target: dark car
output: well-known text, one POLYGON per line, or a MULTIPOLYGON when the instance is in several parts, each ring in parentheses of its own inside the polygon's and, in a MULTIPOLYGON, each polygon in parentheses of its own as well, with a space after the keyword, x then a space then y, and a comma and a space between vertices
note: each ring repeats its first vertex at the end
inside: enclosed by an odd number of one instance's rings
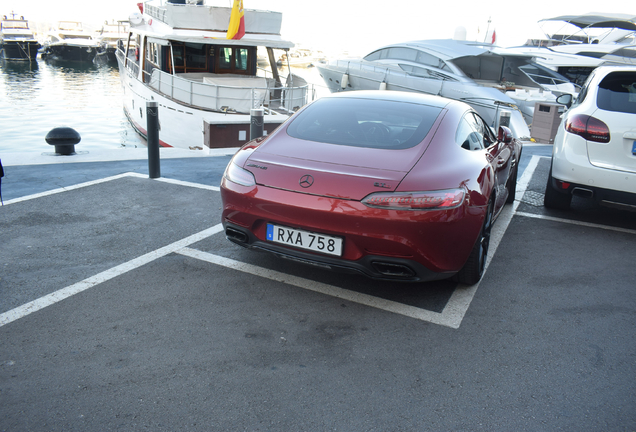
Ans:
POLYGON ((471 107, 461 102, 416 93, 376 91, 333 94, 304 107, 270 136, 251 141, 239 150, 228 165, 221 186, 223 205, 222 220, 227 238, 241 246, 270 252, 284 258, 329 269, 360 272, 372 278, 411 281, 435 280, 456 276, 461 283, 473 284, 479 281, 484 270, 492 225, 506 202, 513 202, 521 145, 506 127, 501 127, 497 136, 471 107))

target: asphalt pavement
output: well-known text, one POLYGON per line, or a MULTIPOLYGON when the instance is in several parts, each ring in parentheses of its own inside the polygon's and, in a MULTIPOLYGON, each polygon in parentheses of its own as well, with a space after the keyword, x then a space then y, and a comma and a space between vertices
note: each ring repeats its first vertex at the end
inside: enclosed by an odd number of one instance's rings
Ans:
POLYGON ((549 166, 550 146, 526 146, 523 155, 516 203, 507 207, 494 225, 492 255, 486 274, 478 286, 468 287, 447 281, 413 284, 378 282, 360 276, 332 273, 241 248, 226 240, 220 226, 221 203, 218 188, 229 155, 161 160, 162 178, 149 179, 145 160, 5 165, 0 220, 0 431, 99 431, 116 430, 383 431, 636 431, 636 267, 636 218, 633 213, 601 208, 575 198, 571 212, 547 211, 541 203, 549 166))

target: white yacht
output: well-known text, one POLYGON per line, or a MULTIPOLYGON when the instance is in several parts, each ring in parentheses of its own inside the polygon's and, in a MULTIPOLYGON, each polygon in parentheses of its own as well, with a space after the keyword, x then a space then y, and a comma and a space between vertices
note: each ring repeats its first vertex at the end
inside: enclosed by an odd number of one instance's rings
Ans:
POLYGON ((99 45, 89 32, 85 31, 81 23, 73 21, 59 21, 57 27, 48 32, 44 43, 42 47, 42 58, 49 60, 92 63, 95 58, 99 45))
POLYGON ((634 64, 633 51, 636 47, 636 16, 627 14, 607 14, 587 13, 589 14, 560 16, 539 21, 539 25, 545 33, 545 38, 539 39, 529 39, 523 46, 508 48, 509 51, 535 56, 537 62, 559 73, 578 85, 582 85, 591 71, 602 64, 614 63, 634 64))
POLYGON ((437 95, 465 102, 472 106, 492 127, 496 127, 502 110, 510 111, 510 127, 515 137, 530 137, 528 125, 532 122, 535 101, 552 101, 562 93, 576 93, 576 87, 562 76, 532 61, 532 56, 511 54, 502 49, 481 43, 446 39, 415 41, 385 46, 370 53, 361 59, 344 59, 316 65, 323 79, 332 92, 355 90, 381 89, 420 92, 437 95))
POLYGON ((30 61, 36 59, 40 45, 33 33, 29 28, 28 21, 12 12, 9 16, 4 15, 0 23, 0 59, 11 60, 25 60, 30 61))
POLYGON ((160 127, 159 140, 162 146, 196 149, 227 147, 239 147, 249 140, 252 108, 264 109, 264 131, 271 132, 288 118, 296 110, 306 104, 312 96, 306 81, 294 75, 283 77, 278 72, 273 49, 289 50, 294 44, 281 38, 280 33, 282 14, 278 12, 244 9, 245 35, 240 39, 226 39, 232 9, 223 0, 223 6, 206 5, 203 0, 153 0, 143 3, 141 12, 130 17, 130 31, 126 41, 116 53, 124 92, 124 109, 133 127, 143 136, 147 136, 146 102, 157 101, 160 127), (265 48, 271 68, 266 72, 258 67, 257 52, 258 47, 265 48))

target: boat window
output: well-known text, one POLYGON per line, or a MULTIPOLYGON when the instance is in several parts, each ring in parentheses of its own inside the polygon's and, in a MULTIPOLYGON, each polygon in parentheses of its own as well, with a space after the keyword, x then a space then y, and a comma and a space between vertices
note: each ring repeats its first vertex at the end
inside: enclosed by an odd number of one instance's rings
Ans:
POLYGON ((382 59, 382 53, 386 51, 385 49, 383 49, 375 51, 364 57, 364 60, 370 61, 379 60, 381 57, 382 59))
POLYGON ((399 60, 416 61, 418 51, 410 48, 394 47, 377 50, 363 58, 369 61, 384 59, 392 59, 399 60))
POLYGON ((402 48, 397 47, 393 48, 389 48, 386 58, 401 60, 416 61, 418 53, 416 50, 408 48, 402 48))
POLYGON ((175 69, 184 68, 185 66, 185 58, 184 54, 185 50, 185 46, 183 45, 177 45, 173 43, 172 46, 172 50, 174 65, 175 69))
POLYGON ((391 47, 393 48, 386 48, 378 50, 364 57, 365 60, 370 61, 385 59, 389 59, 410 61, 418 63, 447 71, 451 71, 450 67, 441 59, 433 55, 411 48, 391 47))
POLYGON ((418 52, 416 62, 422 64, 434 67, 440 69, 450 71, 450 69, 446 63, 441 59, 437 57, 424 52, 418 52))
POLYGON ((425 105, 393 101, 359 98, 322 98, 312 104, 301 112, 288 126, 287 133, 291 136, 303 140, 349 146, 382 149, 404 149, 414 147, 423 141, 441 112, 441 108, 425 105))
POLYGON ((232 52, 232 48, 228 47, 223 47, 218 50, 218 62, 220 68, 223 69, 230 69, 231 67, 232 52))
POLYGON ((609 111, 636 114, 636 72, 614 72, 609 74, 600 82, 597 97, 597 104, 598 108, 609 111))
POLYGON ((185 45, 185 57, 186 65, 189 70, 207 70, 207 59, 206 54, 205 45, 201 44, 187 43, 185 45))
POLYGON ((248 50, 245 48, 239 48, 235 49, 236 53, 235 60, 235 68, 241 70, 246 71, 248 67, 248 50))
POLYGON ((496 55, 480 55, 478 56, 467 56, 458 58, 453 61, 454 64, 461 69, 464 74, 471 79, 480 80, 485 80, 498 82, 501 81, 503 68, 504 58, 496 55))
POLYGON ((256 54, 256 49, 244 47, 217 47, 216 64, 215 73, 230 73, 247 75, 247 74, 255 74, 255 66, 252 65, 253 61, 252 60, 256 54))
POLYGON ((146 54, 146 59, 154 65, 157 66, 159 65, 159 45, 155 43, 149 42, 147 43, 146 54))
POLYGON ((178 73, 195 72, 208 71, 207 50, 207 46, 202 44, 187 43, 183 43, 171 41, 171 52, 173 58, 168 61, 168 66, 166 67, 172 68, 172 63, 174 63, 175 72, 178 73))

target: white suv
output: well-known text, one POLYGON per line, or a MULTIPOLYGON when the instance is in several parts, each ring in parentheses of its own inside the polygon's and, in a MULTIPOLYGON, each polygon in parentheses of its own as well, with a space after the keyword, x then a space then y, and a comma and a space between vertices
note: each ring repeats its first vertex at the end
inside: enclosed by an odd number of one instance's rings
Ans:
POLYGON ((551 208, 568 209, 573 195, 581 196, 593 199, 602 205, 636 210, 636 66, 603 66, 595 69, 587 80, 573 104, 571 95, 562 95, 556 100, 569 108, 563 116, 560 126, 554 141, 552 163, 545 193, 544 206, 551 208))

